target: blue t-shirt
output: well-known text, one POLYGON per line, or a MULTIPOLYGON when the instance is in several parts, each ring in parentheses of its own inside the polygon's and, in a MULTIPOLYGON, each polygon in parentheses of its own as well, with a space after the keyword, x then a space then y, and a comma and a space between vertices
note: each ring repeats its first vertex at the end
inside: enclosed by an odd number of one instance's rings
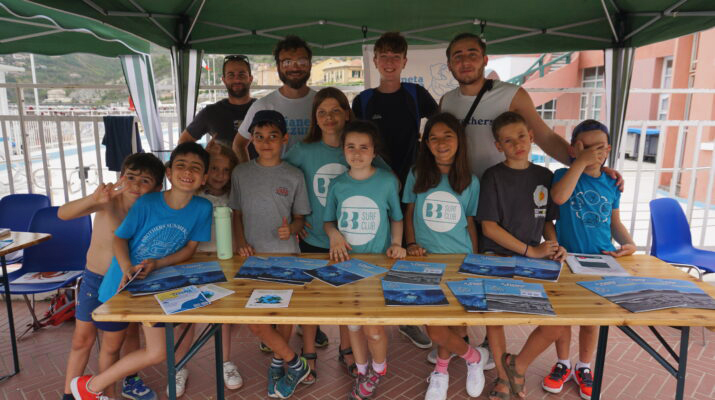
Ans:
POLYGON ((430 253, 473 253, 472 244, 467 227, 467 218, 476 216, 480 190, 479 181, 475 176, 471 176, 471 184, 460 194, 456 193, 450 185, 447 173, 442 175, 439 184, 423 193, 415 194, 413 190, 415 182, 414 170, 411 170, 407 177, 402 199, 403 203, 415 203, 413 220, 416 242, 430 253))
POLYGON ((384 253, 391 244, 390 227, 390 220, 399 221, 403 219, 398 195, 399 185, 397 178, 391 173, 378 168, 372 176, 365 180, 355 180, 347 173, 342 174, 331 182, 328 193, 324 215, 324 221, 337 221, 337 227, 350 245, 353 253, 384 253))
MULTIPOLYGON (((597 179, 586 174, 581 175, 569 200, 559 207, 560 217, 556 223, 557 238, 560 244, 569 252, 599 254, 603 251, 614 251, 611 232, 611 218, 612 210, 619 208, 621 194, 613 179, 602 173, 597 179)), ((563 168, 555 171, 553 180, 554 184, 560 180, 569 169, 563 168)))
MULTIPOLYGON (((138 199, 130 209, 128 214, 115 232, 116 236, 128 240, 129 253, 132 265, 136 265, 146 259, 160 259, 176 252, 183 248, 190 241, 207 241, 211 240, 212 206, 208 200, 195 195, 184 208, 177 210, 170 208, 164 200, 164 192, 157 192, 144 195, 138 199)), ((99 300, 106 303, 116 292, 122 277, 122 272, 115 256, 99 288, 99 300)))
MULTIPOLYGON (((305 227, 308 236, 303 240, 313 246, 328 249, 330 244, 329 239, 323 228, 323 217, 330 181, 347 171, 349 166, 345 159, 343 149, 339 147, 332 147, 321 141, 310 143, 299 142, 289 149, 284 158, 285 161, 298 168, 303 172, 308 193, 308 197, 312 213, 306 216, 306 222, 311 225, 305 227)), ((378 156, 373 163, 376 167, 389 170, 389 166, 378 156)))

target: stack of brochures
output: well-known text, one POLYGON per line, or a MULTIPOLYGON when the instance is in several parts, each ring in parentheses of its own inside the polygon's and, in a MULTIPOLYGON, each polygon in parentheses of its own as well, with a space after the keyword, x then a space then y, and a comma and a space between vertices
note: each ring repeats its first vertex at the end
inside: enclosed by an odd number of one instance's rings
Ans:
POLYGON ((297 285, 303 285, 311 281, 314 278, 305 271, 325 266, 329 260, 322 260, 289 256, 283 257, 263 257, 253 256, 246 259, 234 278, 241 278, 297 285))
POLYGON ((310 270, 306 270, 305 273, 333 286, 337 287, 352 283, 366 278, 384 273, 389 270, 357 259, 351 259, 347 261, 310 270))
POLYGON ((553 308, 542 285, 538 283, 529 283, 513 279, 486 279, 472 278, 462 281, 451 281, 446 283, 460 303, 469 312, 508 312, 543 315, 555 315, 553 308))
POLYGON ((153 271, 145 279, 135 279, 125 287, 133 296, 153 294, 191 285, 200 285, 219 282, 226 282, 227 280, 219 264, 215 261, 211 261, 164 267, 153 271))
POLYGON ((445 305, 449 304, 439 284, 446 268, 446 264, 425 262, 403 261, 397 261, 382 280, 382 286, 385 304, 389 306, 396 305, 445 305))
POLYGON ((522 277, 533 279, 551 281, 558 281, 562 265, 558 261, 517 256, 509 257, 505 257, 474 254, 468 254, 465 258, 458 272, 468 274, 497 277, 501 278, 522 277))
POLYGON ((671 308, 690 308, 715 309, 715 300, 693 282, 689 281, 643 277, 608 277, 602 280, 578 282, 578 284, 620 306, 632 312, 640 312, 671 308))
POLYGON ((599 254, 591 254, 571 253, 567 256, 566 261, 571 270, 575 274, 581 274, 603 276, 630 276, 630 274, 617 262, 615 258, 609 255, 599 254))

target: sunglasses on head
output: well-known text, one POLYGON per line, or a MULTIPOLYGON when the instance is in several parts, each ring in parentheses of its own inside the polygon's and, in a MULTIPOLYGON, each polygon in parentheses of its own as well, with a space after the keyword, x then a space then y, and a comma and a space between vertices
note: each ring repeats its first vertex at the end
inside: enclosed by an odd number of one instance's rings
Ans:
POLYGON ((248 57, 244 55, 229 55, 224 57, 224 63, 230 61, 234 61, 238 60, 243 61, 248 61, 248 57))

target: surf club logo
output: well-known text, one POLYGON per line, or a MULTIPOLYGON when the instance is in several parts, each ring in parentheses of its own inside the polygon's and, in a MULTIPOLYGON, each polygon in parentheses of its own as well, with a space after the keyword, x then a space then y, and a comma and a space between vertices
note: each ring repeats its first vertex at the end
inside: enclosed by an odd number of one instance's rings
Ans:
POLYGON ((350 245, 363 245, 369 242, 375 237, 380 225, 380 211, 376 203, 370 198, 363 196, 351 196, 343 202, 341 207, 338 227, 341 232, 350 245))
POLYGON ((330 163, 322 166, 316 172, 313 179, 313 191, 322 206, 325 207, 328 190, 331 180, 347 171, 347 167, 338 163, 330 163))
POLYGON ((436 232, 448 232, 458 223, 461 217, 462 210, 457 198, 451 193, 443 191, 436 191, 429 194, 425 200, 422 209, 422 216, 428 228, 436 232))
POLYGON ((186 242, 188 235, 188 231, 184 226, 177 224, 163 224, 155 227, 150 230, 140 239, 140 243, 135 257, 139 260, 151 258, 161 258, 174 253, 180 249, 186 242))

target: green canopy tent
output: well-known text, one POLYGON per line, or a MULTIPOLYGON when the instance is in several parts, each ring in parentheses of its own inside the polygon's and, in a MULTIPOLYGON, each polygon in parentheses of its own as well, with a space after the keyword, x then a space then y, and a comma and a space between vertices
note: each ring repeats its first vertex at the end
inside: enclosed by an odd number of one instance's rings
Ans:
POLYGON ((715 1, 709 0, 495 0, 474 1, 462 0, 437 2, 426 0, 365 0, 353 2, 318 0, 291 1, 171 0, 31 0, 37 3, 106 23, 172 50, 179 84, 177 96, 182 127, 189 118, 195 103, 201 52, 224 53, 269 54, 275 42, 288 34, 296 34, 308 41, 316 55, 359 55, 363 44, 372 42, 382 33, 389 30, 400 30, 411 44, 446 44, 455 34, 466 31, 483 33, 487 41, 489 54, 526 53, 600 49, 609 51, 607 65, 609 122, 613 132, 618 136, 622 128, 633 62, 633 48, 706 29, 715 26, 715 1))
POLYGON ((98 21, 18 0, 0 0, 0 54, 9 54, 23 52, 47 55, 57 55, 73 53, 90 53, 108 57, 119 57, 123 68, 129 91, 136 105, 137 113, 152 148, 156 150, 162 149, 162 136, 153 83, 153 76, 149 54, 150 45, 147 41, 98 21))

